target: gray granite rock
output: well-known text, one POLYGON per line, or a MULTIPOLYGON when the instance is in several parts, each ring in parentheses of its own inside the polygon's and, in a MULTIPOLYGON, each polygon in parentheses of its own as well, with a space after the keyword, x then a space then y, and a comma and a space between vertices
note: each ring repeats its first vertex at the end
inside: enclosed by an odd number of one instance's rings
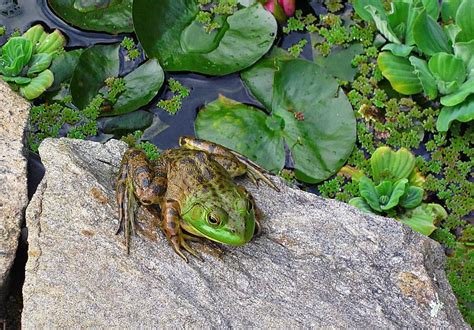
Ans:
POLYGON ((444 327, 467 328, 456 306, 456 300, 443 272, 444 256, 441 247, 435 242, 390 219, 363 214, 351 206, 290 188, 279 182, 280 194, 264 186, 257 189, 245 182, 264 214, 263 234, 243 247, 212 247, 208 244, 193 244, 205 260, 191 259, 187 265, 176 255, 159 231, 156 237, 134 237, 130 256, 126 254, 122 237, 114 235, 118 223, 114 201, 113 185, 124 144, 113 140, 105 144, 64 139, 47 139, 39 148, 46 170, 46 175, 27 210, 27 222, 30 244, 24 289, 24 307, 21 324, 25 328, 51 326, 67 328, 81 326, 153 327, 286 328, 323 326, 346 327, 444 327))
POLYGON ((14 260, 18 244, 21 223, 24 217, 24 211, 28 202, 27 189, 27 161, 24 155, 24 135, 30 108, 30 104, 10 89, 9 86, 0 79, 0 307, 7 293, 7 284, 9 277, 9 273, 14 260))

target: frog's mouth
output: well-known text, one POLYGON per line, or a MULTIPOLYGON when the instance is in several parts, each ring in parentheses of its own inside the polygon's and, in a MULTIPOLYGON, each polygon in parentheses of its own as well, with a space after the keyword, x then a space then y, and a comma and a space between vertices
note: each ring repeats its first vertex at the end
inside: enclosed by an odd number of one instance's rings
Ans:
POLYGON ((254 234, 256 225, 255 226, 255 221, 251 214, 249 214, 244 224, 240 230, 236 228, 231 229, 225 226, 218 228, 209 225, 205 222, 193 221, 189 221, 193 224, 188 223, 189 220, 184 217, 181 222, 181 226, 184 230, 193 235, 206 238, 215 242, 235 246, 240 246, 245 244, 251 240, 254 234))

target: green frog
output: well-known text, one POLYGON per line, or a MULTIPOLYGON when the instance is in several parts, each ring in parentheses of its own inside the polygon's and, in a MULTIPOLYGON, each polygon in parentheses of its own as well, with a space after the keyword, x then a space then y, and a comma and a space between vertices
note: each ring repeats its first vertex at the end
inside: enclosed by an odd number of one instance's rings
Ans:
POLYGON ((116 186, 116 199, 119 211, 119 226, 117 234, 124 230, 126 246, 129 252, 130 237, 136 226, 135 212, 139 205, 150 207, 158 206, 160 210, 160 227, 176 253, 187 262, 188 260, 182 249, 199 258, 195 250, 188 245, 187 241, 203 238, 217 242, 235 246, 240 246, 250 241, 260 229, 260 222, 255 202, 251 194, 244 187, 234 183, 233 178, 246 174, 257 186, 260 179, 279 192, 276 185, 269 179, 265 170, 242 155, 218 144, 190 137, 180 137, 179 142, 180 147, 163 152, 157 160, 150 161, 142 150, 132 148, 128 149, 123 156, 116 186))

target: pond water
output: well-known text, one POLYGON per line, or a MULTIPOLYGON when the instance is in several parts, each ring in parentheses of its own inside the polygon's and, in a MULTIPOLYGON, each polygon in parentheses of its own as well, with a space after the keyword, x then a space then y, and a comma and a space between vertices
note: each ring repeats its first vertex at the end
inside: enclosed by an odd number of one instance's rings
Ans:
MULTIPOLYGON (((242 82, 238 73, 218 77, 214 77, 191 73, 166 73, 166 79, 173 78, 177 80, 186 87, 190 89, 190 96, 183 100, 181 109, 176 115, 171 115, 165 111, 156 107, 157 101, 162 98, 167 98, 169 92, 165 84, 158 95, 145 109, 151 112, 161 120, 168 127, 150 140, 161 149, 176 147, 179 136, 186 135, 194 135, 194 121, 199 110, 206 104, 215 100, 219 95, 223 95, 234 100, 262 108, 261 104, 247 91, 242 82)), ((46 0, 0 0, 0 25, 4 25, 7 29, 7 35, 0 38, 0 44, 4 43, 8 35, 16 29, 23 32, 33 25, 39 23, 50 29, 60 29, 67 37, 66 50, 82 47, 88 47, 95 44, 108 44, 117 43, 127 36, 132 37, 131 33, 116 35, 84 31, 69 25, 55 15, 53 11, 49 8, 46 0)), ((29 178, 30 198, 43 175, 44 170, 39 157, 32 153, 29 158, 29 178)), ((303 38, 309 38, 306 34, 294 33, 284 36, 281 32, 277 43, 280 47, 287 48, 303 38)), ((323 7, 316 1, 309 2, 301 1, 296 5, 306 13, 311 12, 321 13, 323 7)), ((127 73, 140 64, 140 60, 132 62, 122 62, 121 69, 122 73, 127 73)), ((305 47, 301 56, 305 58, 312 58, 311 47, 305 47)))

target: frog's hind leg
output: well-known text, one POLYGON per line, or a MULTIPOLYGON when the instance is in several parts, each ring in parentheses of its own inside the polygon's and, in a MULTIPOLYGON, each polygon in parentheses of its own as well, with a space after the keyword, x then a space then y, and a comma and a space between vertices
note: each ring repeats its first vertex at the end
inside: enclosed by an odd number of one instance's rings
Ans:
POLYGON ((182 232, 180 225, 180 218, 179 214, 180 210, 179 205, 176 201, 172 200, 167 200, 163 202, 161 209, 162 209, 162 221, 161 225, 162 229, 173 248, 178 255, 188 262, 188 258, 187 258, 180 249, 183 248, 198 259, 202 259, 195 250, 194 250, 187 244, 186 239, 189 236, 182 232))
POLYGON ((180 137, 179 145, 192 150, 200 150, 205 151, 212 155, 212 158, 223 166, 232 177, 241 176, 239 175, 247 174, 254 184, 258 185, 258 180, 261 180, 278 192, 279 188, 265 175, 269 172, 254 162, 237 152, 215 143, 190 137, 180 137))

